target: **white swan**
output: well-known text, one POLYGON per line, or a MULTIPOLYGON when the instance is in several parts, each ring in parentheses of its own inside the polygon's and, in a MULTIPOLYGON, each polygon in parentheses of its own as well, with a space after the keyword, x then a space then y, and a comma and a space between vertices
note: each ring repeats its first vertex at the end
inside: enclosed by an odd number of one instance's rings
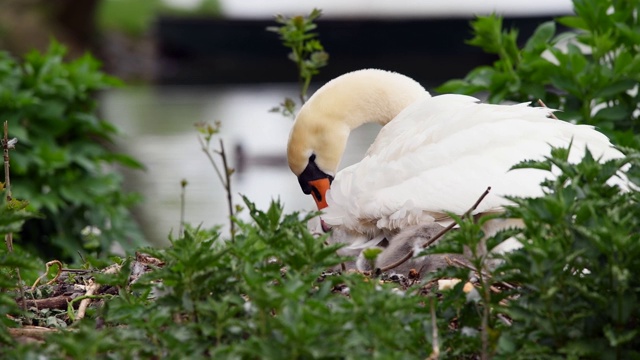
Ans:
POLYGON ((549 154, 550 146, 565 147, 572 143, 570 161, 577 162, 583 157, 585 146, 598 158, 605 160, 624 156, 612 147, 607 137, 590 126, 573 124, 549 118, 550 109, 531 107, 527 104, 511 105, 482 104, 473 97, 458 95, 442 95, 433 97, 417 82, 401 74, 379 70, 368 69, 345 74, 329 82, 318 90, 301 109, 292 128, 288 145, 288 161, 304 192, 313 195, 326 223, 354 235, 362 235, 368 239, 395 233, 409 226, 436 222, 442 224, 451 222, 445 212, 462 214, 469 209, 489 185, 493 190, 479 205, 475 214, 498 212, 508 203, 503 195, 536 196, 541 194, 540 182, 550 173, 533 169, 508 170, 515 164, 526 159, 540 159, 549 154), (366 122, 376 122, 384 125, 362 161, 337 172, 350 131, 366 122))

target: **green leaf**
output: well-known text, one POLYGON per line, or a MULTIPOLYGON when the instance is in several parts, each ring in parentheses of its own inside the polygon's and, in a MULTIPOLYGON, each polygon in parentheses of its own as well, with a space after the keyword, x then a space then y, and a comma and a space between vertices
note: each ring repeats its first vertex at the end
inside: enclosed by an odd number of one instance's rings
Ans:
POLYGON ((588 30, 587 25, 583 18, 576 16, 563 16, 565 17, 560 17, 556 19, 558 23, 568 27, 573 28, 585 30, 588 30))
POLYGON ((527 41, 523 49, 524 51, 529 52, 534 52, 539 53, 546 49, 555 33, 555 24, 553 21, 549 21, 542 24, 538 26, 533 34, 527 41))
POLYGON ((144 170, 145 166, 140 162, 131 156, 124 154, 113 153, 109 153, 102 156, 104 160, 110 163, 117 163, 132 169, 144 170))
POLYGON ((616 105, 615 106, 609 107, 604 108, 598 111, 594 117, 597 121, 610 120, 621 120, 629 115, 628 111, 622 106, 616 105))
POLYGON ((619 94, 627 91, 633 88, 639 84, 631 79, 623 79, 617 81, 611 82, 607 85, 598 90, 594 95, 594 96, 598 97, 609 98, 615 96, 619 94))
POLYGON ((502 39, 501 29, 502 27, 502 18, 494 14, 487 16, 480 16, 471 22, 472 30, 473 28, 474 37, 467 41, 468 44, 482 48, 485 52, 497 54, 501 51, 502 39))

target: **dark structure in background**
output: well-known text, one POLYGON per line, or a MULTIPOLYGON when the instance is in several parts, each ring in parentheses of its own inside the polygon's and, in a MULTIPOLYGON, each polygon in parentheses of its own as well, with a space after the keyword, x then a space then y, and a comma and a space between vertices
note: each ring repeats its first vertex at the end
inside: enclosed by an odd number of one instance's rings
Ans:
MULTIPOLYGON (((413 77, 428 86, 436 86, 449 79, 462 77, 475 66, 492 63, 496 57, 484 53, 478 48, 467 45, 465 41, 471 38, 471 31, 468 19, 427 19, 423 20, 322 20, 318 22, 318 32, 326 51, 330 54, 329 64, 315 80, 322 82, 349 71, 364 68, 378 68, 397 71, 413 77)), ((276 82, 297 82, 295 65, 286 58, 287 50, 281 45, 277 34, 265 31, 266 27, 275 25, 273 21, 195 19, 191 18, 160 18, 157 25, 158 70, 156 79, 159 84, 191 84, 195 85, 214 84, 276 82)), ((504 26, 520 28, 520 38, 524 42, 541 22, 549 21, 551 17, 538 18, 519 18, 505 19, 504 26)))

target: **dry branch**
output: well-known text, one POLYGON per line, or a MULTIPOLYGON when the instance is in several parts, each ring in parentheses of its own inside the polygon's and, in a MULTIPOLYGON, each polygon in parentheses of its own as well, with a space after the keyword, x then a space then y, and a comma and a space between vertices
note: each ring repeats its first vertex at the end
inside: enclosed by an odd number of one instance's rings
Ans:
POLYGON ((27 326, 20 328, 9 328, 8 330, 12 337, 17 338, 27 338, 31 339, 40 340, 40 341, 45 340, 46 336, 50 334, 58 331, 59 330, 44 327, 36 326, 27 326))
POLYGON ((31 289, 32 293, 34 291, 36 287, 43 278, 46 277, 49 271, 51 265, 56 264, 58 265, 58 270, 54 278, 47 282, 46 285, 49 285, 55 282, 60 276, 62 272, 63 268, 63 263, 58 260, 52 260, 54 261, 50 261, 45 264, 46 268, 45 273, 38 277, 32 286, 31 289))
MULTIPOLYGON (((542 107, 548 108, 544 102, 540 99, 538 99, 537 103, 542 107)), ((548 117, 553 119, 558 120, 558 119, 553 112, 550 112, 548 116, 548 117)))
POLYGON ((46 309, 60 309, 62 310, 67 308, 69 302, 73 299, 72 295, 61 295, 55 297, 39 299, 28 299, 24 301, 27 307, 27 308, 46 309))
MULTIPOLYGON (((77 321, 78 320, 84 318, 86 310, 93 299, 93 295, 97 293, 100 288, 100 284, 96 283, 93 279, 89 279, 86 292, 84 295, 85 298, 82 299, 78 308, 78 311, 75 317, 77 321)), ((119 272, 121 268, 120 265, 114 264, 107 268, 102 271, 102 273, 107 274, 114 274, 119 272)))

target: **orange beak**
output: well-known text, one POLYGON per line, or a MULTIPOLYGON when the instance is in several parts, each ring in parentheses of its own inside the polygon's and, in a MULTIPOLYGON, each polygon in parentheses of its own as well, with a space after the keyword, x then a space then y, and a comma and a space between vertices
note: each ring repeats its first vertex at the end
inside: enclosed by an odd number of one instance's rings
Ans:
POLYGON ((321 179, 312 180, 308 182, 312 189, 312 195, 316 203, 319 211, 320 210, 327 207, 328 205, 326 201, 326 193, 330 186, 330 180, 327 178, 319 178, 321 179))

